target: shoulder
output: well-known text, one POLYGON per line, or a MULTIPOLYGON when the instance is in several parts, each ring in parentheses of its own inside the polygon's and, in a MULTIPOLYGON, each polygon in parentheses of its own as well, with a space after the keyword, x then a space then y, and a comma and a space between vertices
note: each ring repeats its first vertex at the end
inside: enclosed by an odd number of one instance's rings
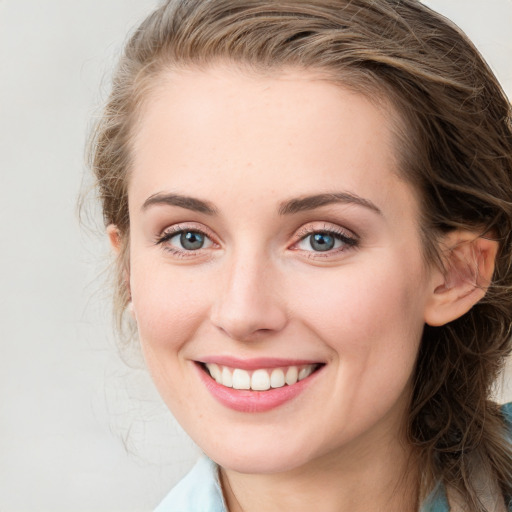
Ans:
POLYGON ((218 477, 218 468, 216 464, 205 456, 203 456, 192 469, 171 491, 153 512, 226 512, 226 510, 218 477))
MULTIPOLYGON (((462 506, 458 505, 456 496, 449 492, 451 489, 446 490, 442 483, 439 481, 435 488, 428 497, 421 507, 420 512, 455 512, 462 509, 462 506)), ((501 406, 500 410, 507 429, 509 438, 512 443, 512 402, 501 406)), ((493 503, 490 509, 505 512, 502 505, 498 505, 497 503, 493 503)), ((485 502, 494 502, 496 498, 496 493, 492 493, 485 498, 485 502)), ((512 502, 509 503, 507 511, 512 512, 512 502)), ((492 488, 491 484, 487 483, 482 487, 487 488, 492 488)))
MULTIPOLYGON (((505 424, 507 428, 508 436, 509 441, 512 443, 512 402, 510 402, 501 406, 501 412, 504 419, 505 424)), ((508 506, 508 512, 512 512, 512 497, 509 497, 508 506)))

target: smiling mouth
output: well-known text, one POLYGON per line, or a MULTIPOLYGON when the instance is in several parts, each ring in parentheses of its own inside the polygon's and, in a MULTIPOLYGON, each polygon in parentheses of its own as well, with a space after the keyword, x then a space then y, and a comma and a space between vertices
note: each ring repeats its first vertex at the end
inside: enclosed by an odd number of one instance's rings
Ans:
POLYGON ((224 387, 239 390, 266 391, 272 389, 281 388, 287 386, 292 386, 298 382, 304 380, 315 372, 323 365, 319 363, 277 368, 263 368, 250 371, 211 363, 201 363, 202 368, 211 378, 224 387))

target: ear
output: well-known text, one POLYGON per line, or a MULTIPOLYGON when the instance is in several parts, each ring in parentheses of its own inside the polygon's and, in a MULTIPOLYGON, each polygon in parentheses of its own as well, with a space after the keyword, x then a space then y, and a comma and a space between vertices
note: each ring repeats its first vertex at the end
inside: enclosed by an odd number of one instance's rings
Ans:
POLYGON ((491 281, 494 270, 495 260, 498 249, 498 242, 480 236, 475 232, 460 230, 456 230, 447 234, 441 243, 443 268, 434 270, 432 275, 431 288, 431 293, 427 301, 425 312, 425 322, 432 326, 439 326, 444 325, 460 317, 470 310, 479 300, 483 298, 491 281))
MULTIPOLYGON (((112 248, 115 253, 117 258, 122 257, 123 238, 119 230, 115 224, 111 224, 107 226, 107 234, 109 238, 110 244, 112 248)), ((128 310, 135 320, 135 313, 132 300, 131 301, 130 281, 129 270, 128 265, 124 264, 123 277, 124 284, 127 288, 130 299, 127 305, 128 310)))
POLYGON ((121 236, 119 230, 116 225, 112 224, 108 224, 106 231, 109 238, 110 244, 112 248, 117 255, 120 253, 122 244, 121 236))

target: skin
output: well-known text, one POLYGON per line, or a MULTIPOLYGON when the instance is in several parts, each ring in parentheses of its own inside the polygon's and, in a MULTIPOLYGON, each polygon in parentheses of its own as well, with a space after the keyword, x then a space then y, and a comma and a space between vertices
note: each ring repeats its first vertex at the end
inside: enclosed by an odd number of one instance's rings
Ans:
POLYGON ((221 466, 224 491, 230 510, 312 510, 320 502, 324 511, 413 510, 417 501, 417 468, 403 433, 413 371, 424 323, 437 312, 439 291, 445 292, 441 274, 424 264, 420 239, 418 200, 410 185, 399 179, 389 113, 354 93, 305 72, 289 70, 276 76, 254 76, 220 64, 208 70, 183 70, 164 77, 144 106, 133 140, 133 169, 129 180, 130 248, 129 285, 142 348, 149 370, 165 402, 195 442, 221 466), (298 397, 268 412, 250 413, 231 410, 214 399, 201 381, 195 361, 218 355, 245 359, 259 357, 297 358, 325 365, 298 397), (278 210, 289 200, 324 193, 352 195, 365 201, 344 200, 303 211, 284 214, 278 210), (308 234, 335 230, 356 243, 339 242, 333 251, 319 252, 312 249, 308 234), (205 247, 189 252, 180 245, 179 236, 161 238, 172 229, 206 233, 205 247), (181 202, 181 206, 148 201, 157 194, 188 196, 208 203, 215 215, 181 202))

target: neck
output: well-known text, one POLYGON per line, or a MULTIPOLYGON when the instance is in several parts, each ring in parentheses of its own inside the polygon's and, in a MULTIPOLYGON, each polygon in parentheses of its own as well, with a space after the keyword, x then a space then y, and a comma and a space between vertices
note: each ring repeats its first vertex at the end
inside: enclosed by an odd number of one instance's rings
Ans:
POLYGON ((411 512, 418 510, 418 467, 410 448, 397 440, 391 443, 382 443, 375 449, 369 450, 360 446, 333 453, 300 467, 284 473, 252 475, 221 469, 221 480, 229 512, 254 512, 264 510, 268 512, 287 510, 302 512, 320 509, 324 512, 357 512, 378 511, 411 512))

